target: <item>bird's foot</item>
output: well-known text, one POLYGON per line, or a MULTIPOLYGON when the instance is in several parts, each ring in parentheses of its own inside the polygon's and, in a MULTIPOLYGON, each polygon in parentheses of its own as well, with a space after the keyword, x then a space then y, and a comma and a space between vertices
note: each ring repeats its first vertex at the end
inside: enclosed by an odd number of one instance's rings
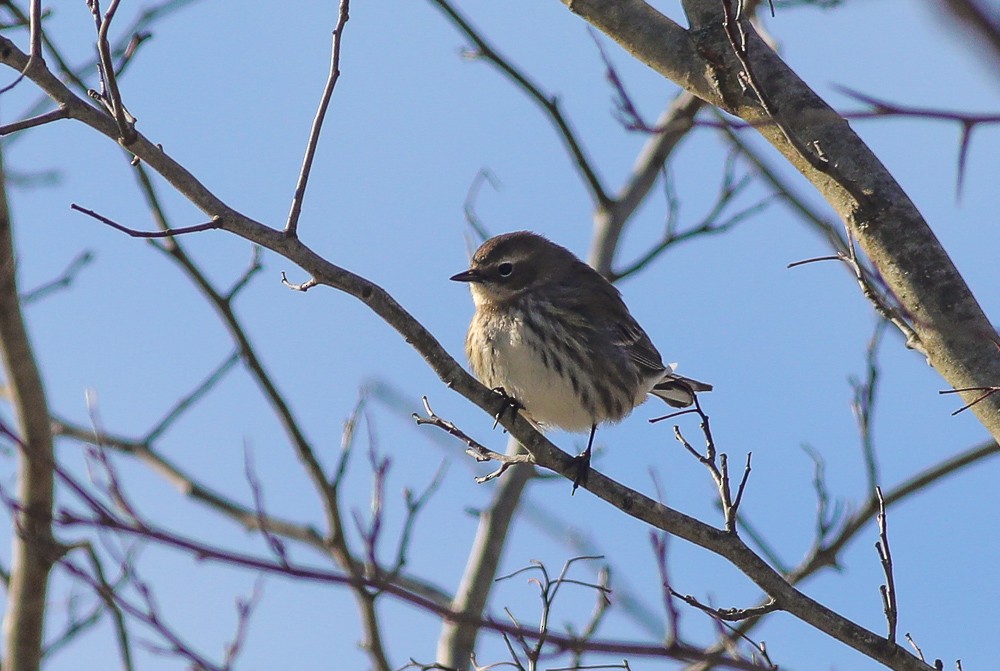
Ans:
POLYGON ((571 460, 571 467, 575 472, 573 480, 573 487, 571 495, 575 495, 576 490, 582 485, 586 485, 590 473, 591 451, 589 445, 588 448, 571 460))
POLYGON ((502 398, 502 404, 495 416, 495 421, 493 427, 494 431, 499 424, 505 413, 511 413, 512 417, 516 415, 524 406, 512 396, 502 387, 496 387, 491 390, 502 398))

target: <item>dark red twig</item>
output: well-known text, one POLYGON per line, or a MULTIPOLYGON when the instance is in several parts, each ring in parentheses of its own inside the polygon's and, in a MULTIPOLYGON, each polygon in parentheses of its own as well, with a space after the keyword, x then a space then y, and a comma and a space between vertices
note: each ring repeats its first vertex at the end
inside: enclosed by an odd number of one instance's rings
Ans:
POLYGON ((222 228, 222 218, 214 217, 211 221, 193 226, 159 231, 142 231, 130 228, 116 222, 96 212, 73 203, 71 208, 95 219, 117 230, 137 238, 167 238, 185 234, 218 229, 222 228))

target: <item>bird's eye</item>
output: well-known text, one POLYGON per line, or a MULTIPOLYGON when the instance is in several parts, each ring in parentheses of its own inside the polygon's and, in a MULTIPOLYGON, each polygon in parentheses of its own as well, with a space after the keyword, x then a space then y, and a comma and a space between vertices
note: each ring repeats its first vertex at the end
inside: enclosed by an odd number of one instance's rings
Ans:
POLYGON ((508 277, 512 274, 513 268, 513 264, 505 262, 500 264, 497 268, 499 275, 504 278, 508 277))

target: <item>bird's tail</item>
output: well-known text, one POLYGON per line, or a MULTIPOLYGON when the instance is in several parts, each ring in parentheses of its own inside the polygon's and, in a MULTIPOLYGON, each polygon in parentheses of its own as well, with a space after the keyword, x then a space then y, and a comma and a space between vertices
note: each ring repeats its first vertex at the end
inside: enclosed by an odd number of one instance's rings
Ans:
POLYGON ((681 408, 694 404, 696 392, 707 392, 713 389, 712 385, 678 375, 669 371, 661 381, 654 386, 649 392, 665 401, 669 406, 681 408))

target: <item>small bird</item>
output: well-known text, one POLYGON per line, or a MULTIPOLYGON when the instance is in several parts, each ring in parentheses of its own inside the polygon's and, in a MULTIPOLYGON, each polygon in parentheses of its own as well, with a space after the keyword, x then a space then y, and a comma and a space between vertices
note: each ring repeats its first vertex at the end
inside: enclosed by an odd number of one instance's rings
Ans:
POLYGON ((599 423, 620 421, 651 394, 680 409, 694 404, 696 392, 710 391, 713 386, 675 374, 673 365, 665 365, 647 334, 631 315, 617 288, 568 250, 535 233, 522 231, 499 235, 484 242, 475 253, 469 269, 452 276, 450 280, 469 283, 476 310, 467 333, 466 352, 474 373, 483 384, 512 399, 536 425, 557 427, 574 432, 591 431, 586 449, 578 456, 573 491, 587 479, 594 434, 599 423))

